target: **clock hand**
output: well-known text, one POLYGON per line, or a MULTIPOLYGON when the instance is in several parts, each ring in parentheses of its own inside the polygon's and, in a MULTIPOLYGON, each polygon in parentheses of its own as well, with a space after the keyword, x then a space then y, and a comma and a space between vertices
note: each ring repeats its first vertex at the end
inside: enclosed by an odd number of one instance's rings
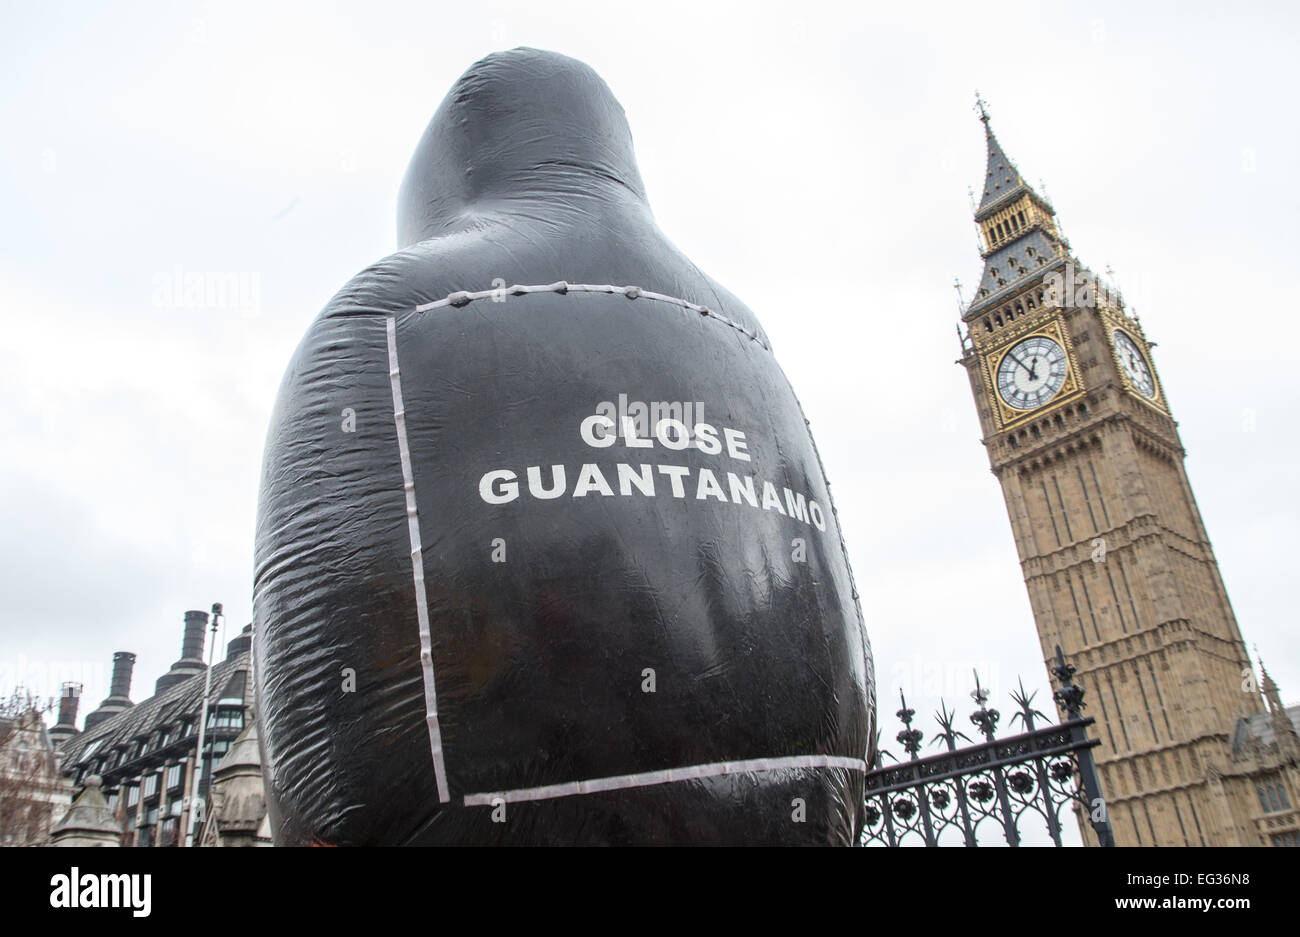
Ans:
POLYGON ((1030 373, 1031 379, 1034 379, 1034 373, 1032 368, 1027 365, 1012 352, 1008 352, 1009 357, 1023 368, 1030 373))
POLYGON ((1014 359, 1029 373, 1030 380, 1036 380, 1036 366, 1039 359, 1037 355, 1031 356, 1032 364, 1025 364, 1021 359, 1017 358, 1014 359))

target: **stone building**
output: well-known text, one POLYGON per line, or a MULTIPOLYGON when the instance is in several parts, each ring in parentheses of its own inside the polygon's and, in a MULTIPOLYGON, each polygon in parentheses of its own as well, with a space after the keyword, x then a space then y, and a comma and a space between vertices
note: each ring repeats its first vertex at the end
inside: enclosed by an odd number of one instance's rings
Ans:
POLYGON ((229 847, 270 846, 272 837, 267 809, 256 720, 250 718, 249 723, 218 764, 213 776, 213 789, 211 803, 199 840, 200 846, 229 847))
POLYGON ((1222 809, 1240 820, 1246 828, 1241 831, 1241 840, 1249 842, 1252 832, 1257 843, 1278 846, 1300 846, 1300 812, 1297 808, 1297 767, 1300 763, 1300 706, 1284 707, 1277 686, 1263 669, 1261 685, 1269 711, 1238 720, 1231 738, 1231 760, 1225 768, 1212 767, 1211 787, 1222 800, 1222 809))
POLYGON ((992 470, 1001 485, 1045 661, 1061 646, 1088 695, 1101 743, 1096 755, 1110 818, 1118 845, 1295 845, 1297 828, 1296 709, 1286 710, 1268 679, 1265 706, 1184 467, 1185 451, 1143 327, 1132 309, 1072 254, 1050 203, 1027 183, 996 140, 981 102, 987 145, 987 171, 975 217, 982 239, 983 274, 972 301, 962 310, 962 363, 968 373, 992 470))
MULTIPOLYGON (((84 731, 65 740, 59 750, 62 770, 80 796, 70 814, 98 809, 93 799, 100 796, 117 823, 122 846, 183 846, 189 828, 194 772, 199 770, 200 813, 196 820, 196 836, 201 833, 202 807, 214 799, 227 804, 222 815, 229 817, 239 812, 239 823, 251 822, 240 811, 257 810, 260 803, 247 791, 254 768, 260 782, 260 763, 255 732, 250 732, 253 695, 250 625, 227 645, 224 657, 212 666, 203 757, 196 770, 196 753, 207 666, 203 660, 207 612, 186 612, 181 657, 156 683, 154 695, 137 704, 129 700, 134 654, 116 653, 110 696, 86 718, 84 731), (236 761, 227 766, 224 758, 231 750, 239 750, 236 761), (252 739, 252 746, 235 744, 239 738, 252 739)), ((265 814, 264 799, 253 836, 260 832, 265 814)), ((232 828, 231 840, 238 843, 241 833, 232 828)), ((60 826, 77 825, 74 817, 60 826)), ((213 836, 214 844, 221 844, 221 836, 213 836)))
POLYGON ((0 706, 0 846, 43 846, 48 840, 52 827, 69 807, 71 788, 60 775, 54 742, 45 725, 41 709, 29 696, 20 692, 0 706))

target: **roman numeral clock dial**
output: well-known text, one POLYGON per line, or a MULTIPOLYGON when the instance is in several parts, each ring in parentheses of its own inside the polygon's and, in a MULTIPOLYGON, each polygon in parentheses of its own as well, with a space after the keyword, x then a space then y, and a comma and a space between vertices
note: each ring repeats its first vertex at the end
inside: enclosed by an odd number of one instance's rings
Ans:
POLYGON ((1154 400, 1156 396, 1156 386, 1153 374, 1141 350, 1129 335, 1116 328, 1113 332, 1113 345, 1120 365, 1133 387, 1146 398, 1154 400))
POLYGON ((1032 410, 1048 402, 1062 389, 1068 372, 1068 359, 1062 346, 1048 337, 1037 334, 1012 346, 1003 356, 997 367, 996 385, 999 395, 1008 406, 1018 410, 1032 410))

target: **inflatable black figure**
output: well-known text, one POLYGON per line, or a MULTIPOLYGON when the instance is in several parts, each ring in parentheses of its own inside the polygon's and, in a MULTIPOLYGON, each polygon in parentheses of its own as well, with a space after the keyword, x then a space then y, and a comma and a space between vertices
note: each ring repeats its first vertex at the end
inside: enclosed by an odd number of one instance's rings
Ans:
MULTIPOLYGON (((862 777, 873 741, 874 693, 870 652, 829 489, 801 409, 751 310, 698 269, 659 232, 647 204, 623 110, 591 68, 558 54, 520 48, 481 59, 453 86, 421 140, 400 193, 399 252, 358 273, 313 321, 285 376, 267 439, 256 546, 255 619, 259 712, 276 844, 633 843, 853 843, 862 823, 862 777)), ((779 311, 809 320, 827 300, 810 291, 804 308, 779 311)))

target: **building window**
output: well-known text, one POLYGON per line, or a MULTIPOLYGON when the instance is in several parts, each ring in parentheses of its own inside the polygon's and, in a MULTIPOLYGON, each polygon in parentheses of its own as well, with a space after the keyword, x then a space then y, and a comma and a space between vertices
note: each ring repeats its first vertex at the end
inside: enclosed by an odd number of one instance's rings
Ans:
POLYGON ((1274 813, 1290 809, 1289 799, 1285 787, 1278 778, 1273 777, 1257 785, 1257 792, 1262 809, 1266 813, 1274 813))
POLYGON ((103 743, 105 739, 97 739, 90 744, 83 754, 83 760, 88 758, 96 752, 103 743))
POLYGON ((1271 835, 1271 844, 1275 847, 1300 847, 1300 833, 1294 832, 1286 832, 1282 833, 1271 835))
POLYGON ((127 795, 127 804, 128 808, 135 807, 139 800, 139 787, 135 784, 131 784, 126 787, 127 795))
POLYGON ((144 788, 143 795, 146 799, 157 794, 158 786, 158 774, 155 772, 147 775, 144 781, 144 788))
POLYGON ((166 776, 165 785, 166 789, 171 790, 177 788, 181 783, 181 765, 177 764, 169 766, 166 770, 166 776))
POLYGON ((244 722, 244 714, 242 709, 229 706, 220 706, 209 718, 209 728, 218 729, 242 729, 244 722))

